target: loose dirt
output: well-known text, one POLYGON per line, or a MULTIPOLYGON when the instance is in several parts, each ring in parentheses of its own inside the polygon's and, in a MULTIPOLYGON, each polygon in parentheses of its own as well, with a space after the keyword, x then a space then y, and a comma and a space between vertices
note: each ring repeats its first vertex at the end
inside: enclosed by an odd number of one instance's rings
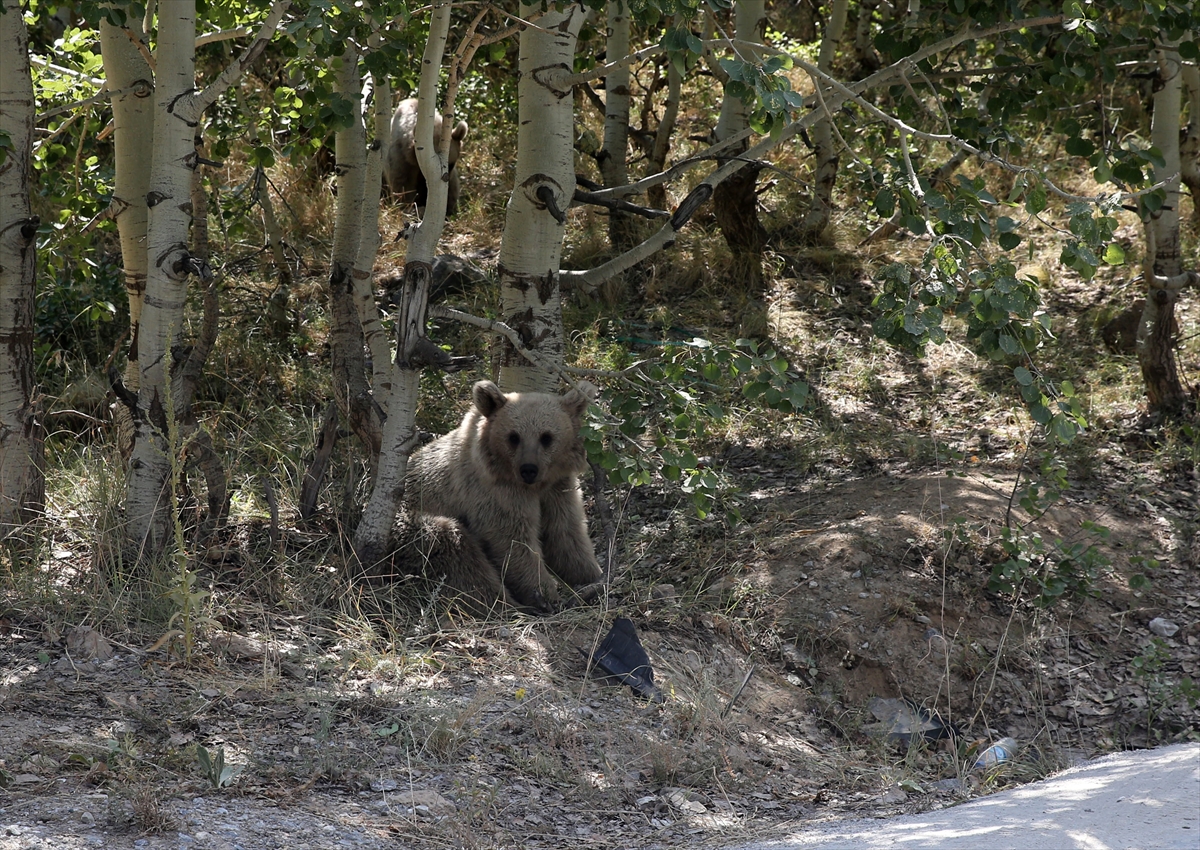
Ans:
POLYGON ((1196 737, 1200 718, 1184 679, 1200 680, 1200 604, 1192 493, 1118 477, 1074 491, 1034 525, 1046 538, 1084 539, 1082 521, 1102 522, 1112 533, 1100 546, 1114 566, 1099 571, 1091 597, 1044 611, 986 592, 998 527, 1013 488, 1013 473, 971 463, 845 479, 788 473, 768 449, 738 447, 722 460, 750 498, 745 524, 729 534, 718 521, 677 523, 673 504, 642 491, 618 505, 630 544, 619 551, 619 576, 605 601, 541 619, 451 621, 388 632, 393 623, 239 605, 228 591, 192 665, 121 643, 124 637, 50 622, 13 605, 2 620, 0 713, 0 848, 551 847, 643 848, 714 847, 815 820, 924 810, 1039 776, 1095 753, 1196 737), (667 700, 660 706, 637 701, 628 689, 587 676, 584 657, 618 614, 633 618, 667 700), (907 698, 960 730, 956 739, 900 748, 872 733, 869 698, 907 698), (971 742, 1015 737, 1019 757, 991 771, 975 770, 971 742), (1130 589, 1131 553, 1158 559, 1145 590, 1130 589), (197 745, 236 771, 220 789, 203 771, 197 745), (1158 637, 1147 626, 1156 617, 1178 626, 1172 637, 1158 637), (948 543, 958 517, 972 532, 948 543))

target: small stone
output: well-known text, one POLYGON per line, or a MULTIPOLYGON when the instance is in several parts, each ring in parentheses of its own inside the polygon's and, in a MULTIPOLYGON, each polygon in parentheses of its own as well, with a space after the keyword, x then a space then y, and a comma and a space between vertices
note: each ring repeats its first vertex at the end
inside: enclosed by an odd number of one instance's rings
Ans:
POLYGON ((1172 622, 1163 618, 1157 617, 1149 622, 1148 627, 1150 631, 1159 636, 1168 638, 1173 636, 1179 631, 1179 626, 1172 622))
POLYGON ((666 583, 654 585, 650 593, 652 599, 667 601, 671 601, 675 600, 677 595, 675 587, 672 584, 666 583))

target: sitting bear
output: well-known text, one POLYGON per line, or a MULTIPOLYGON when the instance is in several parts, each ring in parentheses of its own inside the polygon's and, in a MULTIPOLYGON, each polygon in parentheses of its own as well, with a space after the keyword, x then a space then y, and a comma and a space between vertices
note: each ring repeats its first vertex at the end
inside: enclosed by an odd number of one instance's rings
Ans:
POLYGON ((480 381, 473 388, 474 405, 457 429, 413 453, 406 476, 404 506, 394 534, 401 542, 401 559, 411 565, 415 554, 423 560, 423 571, 444 579, 448 585, 484 603, 500 602, 555 611, 561 602, 555 577, 573 586, 595 582, 602 576, 590 539, 577 477, 587 466, 580 430, 582 416, 596 390, 587 382, 561 396, 541 393, 504 393, 491 381, 480 381))
MULTIPOLYGON (((391 142, 385 154, 384 168, 385 178, 391 191, 401 203, 415 203, 422 215, 428 198, 427 183, 418 163, 414 138, 417 119, 417 99, 411 98, 399 102, 391 121, 391 142)), ((468 132, 468 124, 461 120, 451 132, 448 160, 449 178, 447 206, 447 215, 454 215, 457 209, 460 188, 459 177, 456 166, 461 150, 461 144, 468 132)), ((436 145, 440 139, 443 117, 439 113, 435 116, 434 139, 436 145)))

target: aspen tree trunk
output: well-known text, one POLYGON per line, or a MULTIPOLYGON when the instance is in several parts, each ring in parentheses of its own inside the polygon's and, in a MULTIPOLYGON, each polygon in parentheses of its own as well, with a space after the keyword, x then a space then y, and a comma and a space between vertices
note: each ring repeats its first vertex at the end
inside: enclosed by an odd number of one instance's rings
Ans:
POLYGON ((1154 95, 1151 134, 1151 143, 1163 153, 1164 165, 1155 169, 1155 181, 1167 181, 1165 202, 1160 210, 1146 221, 1147 267, 1144 274, 1148 289, 1137 338, 1137 356, 1145 384, 1149 406, 1152 412, 1175 413, 1181 410, 1187 397, 1179 377, 1175 354, 1175 305, 1187 276, 1182 274, 1178 204, 1180 200, 1180 133, 1182 90, 1181 60, 1176 46, 1167 42, 1155 52, 1159 70, 1160 86, 1154 95))
POLYGON ((181 343, 188 275, 204 274, 207 269, 187 249, 192 210, 191 185, 197 158, 194 146, 195 130, 205 109, 254 62, 278 27, 291 0, 277 0, 252 45, 201 93, 195 90, 194 50, 196 23, 195 0, 174 0, 159 5, 154 106, 153 151, 150 168, 146 249, 148 258, 145 295, 137 345, 140 373, 134 422, 135 440, 130 465, 126 502, 129 541, 138 559, 159 556, 171 539, 173 515, 170 480, 176 454, 182 447, 169 444, 168 425, 185 399, 181 381, 182 371, 171 349, 181 343))
MULTIPOLYGON (((518 333, 524 346, 559 366, 565 359, 559 276, 566 212, 574 194, 573 97, 556 83, 572 70, 577 37, 586 12, 576 3, 559 10, 552 8, 539 18, 537 26, 525 29, 520 36, 518 99, 518 147, 514 189, 509 200, 499 256, 499 278, 501 289, 501 319, 518 333)), ((499 385, 506 391, 556 391, 558 377, 532 366, 509 343, 503 343, 499 385)), ((541 6, 522 3, 521 17, 533 15, 541 6)))
MULTIPOLYGON (((811 201, 810 206, 800 225, 800 237, 807 242, 815 241, 829 225, 832 209, 832 194, 838 171, 839 161, 833 130, 833 116, 826 111, 814 126, 812 136, 815 163, 811 201)), ((817 65, 820 70, 829 73, 845 28, 847 14, 848 0, 835 0, 822 39, 817 65)))
MULTIPOLYGON (((388 554, 393 525, 401 504, 408 458, 417 445, 416 415, 421 368, 439 362, 440 350, 426 337, 426 316, 434 253, 445 224, 448 195, 448 167, 449 133, 453 126, 451 104, 447 105, 441 139, 434 138, 438 82, 450 24, 451 4, 444 0, 434 3, 418 88, 418 117, 414 133, 417 156, 429 190, 423 219, 410 232, 401 298, 395 315, 396 349, 394 362, 390 362, 387 380, 376 377, 377 387, 385 390, 387 418, 382 427, 382 449, 371 495, 355 532, 353 547, 360 567, 368 570, 388 554)), ((377 117, 377 128, 388 116, 377 117)), ((385 130, 380 135, 387 142, 385 130)))
POLYGON ((1182 179, 1191 194, 1194 220, 1200 221, 1200 68, 1193 64, 1189 63, 1183 66, 1183 78, 1188 104, 1189 125, 1181 134, 1180 150, 1182 179))
MULTIPOLYGON (((657 129, 652 147, 647 159, 646 174, 651 175, 664 171, 671 139, 675 131, 681 94, 682 76, 674 62, 667 62, 667 94, 663 106, 663 113, 657 129)), ((665 184, 661 183, 649 188, 647 201, 650 208, 668 210, 668 202, 665 184)))
POLYGON ((140 374, 133 449, 126 506, 131 541, 138 549, 138 557, 151 557, 164 550, 172 534, 172 509, 169 484, 173 454, 179 449, 168 444, 167 417, 179 389, 170 368, 171 348, 181 339, 187 288, 186 249, 190 217, 190 189, 194 162, 192 109, 187 102, 194 97, 194 76, 195 0, 176 0, 161 6, 159 13, 153 144, 150 179, 147 239, 148 266, 145 297, 138 337, 140 374))
POLYGON ((365 202, 382 188, 384 152, 390 143, 391 95, 390 83, 386 74, 372 75, 374 139, 367 148, 364 172, 364 198, 358 248, 353 271, 355 303, 366 347, 372 359, 372 390, 376 405, 386 411, 390 405, 392 352, 375 298, 373 270, 381 242, 379 230, 379 204, 365 202))
MULTIPOLYGON (((760 167, 749 164, 717 185, 713 197, 714 215, 733 257, 733 277, 748 291, 758 290, 762 284, 762 253, 766 243, 766 233, 758 219, 756 183, 760 167)), ((740 0, 735 5, 735 37, 741 42, 761 43, 764 37, 766 20, 764 0, 740 0)), ((747 108, 740 98, 725 94, 715 134, 716 141, 722 141, 746 129, 748 125, 747 108)), ((737 52, 744 61, 758 61, 761 57, 757 51, 743 47, 737 52)), ((732 150, 735 155, 748 150, 748 139, 732 150)))
POLYGON ((31 150, 33 133, 34 97, 29 63, 28 38, 19 0, 0 0, 0 109, 0 134, 7 135, 11 143, 0 166, 0 538, 44 511, 43 425, 38 419, 34 401, 33 328, 37 219, 31 212, 31 150))
MULTIPOLYGON (((122 93, 112 97, 115 162, 114 194, 111 204, 120 239, 123 275, 129 308, 130 339, 123 381, 127 389, 136 393, 140 379, 138 340, 147 276, 147 253, 146 249, 150 171, 146 164, 151 161, 154 137, 154 75, 141 52, 125 32, 111 24, 105 16, 100 23, 100 38, 105 76, 109 90, 122 93)), ((126 458, 132 449, 133 422, 131 412, 122 404, 113 409, 117 420, 118 446, 126 458)), ((141 19, 130 17, 126 21, 131 35, 145 41, 141 19)))
MULTIPOLYGON (((621 187, 628 183, 627 169, 630 102, 630 71, 628 65, 624 65, 609 74, 605 79, 605 117, 603 146, 597 158, 605 188, 621 187)), ((607 62, 617 61, 630 53, 630 10, 627 2, 608 2, 607 7, 607 20, 608 30, 606 46, 607 62)), ((633 246, 636 240, 630 214, 612 209, 609 214, 609 242, 616 251, 623 251, 633 246)))
MULTIPOLYGON (((371 469, 375 469, 380 452, 381 424, 372 399, 363 347, 363 330, 355 298, 354 266, 358 256, 363 224, 363 209, 366 202, 366 140, 361 109, 356 107, 352 112, 354 119, 349 127, 339 129, 335 136, 335 150, 338 193, 333 244, 328 285, 331 321, 330 345, 335 399, 342 415, 368 450, 371 469)), ((361 101, 362 80, 359 68, 359 53, 349 46, 342 55, 332 60, 335 67, 335 90, 345 99, 361 101)), ((378 205, 377 192, 370 200, 373 205, 378 205)))

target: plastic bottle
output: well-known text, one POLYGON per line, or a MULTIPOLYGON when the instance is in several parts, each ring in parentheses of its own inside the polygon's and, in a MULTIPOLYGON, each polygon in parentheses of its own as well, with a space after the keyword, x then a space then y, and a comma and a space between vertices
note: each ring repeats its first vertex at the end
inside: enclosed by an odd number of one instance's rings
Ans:
POLYGON ((977 769, 988 769, 1009 761, 1015 757, 1018 746, 1017 741, 1011 737, 1004 737, 994 743, 986 749, 980 752, 974 766, 977 769))

